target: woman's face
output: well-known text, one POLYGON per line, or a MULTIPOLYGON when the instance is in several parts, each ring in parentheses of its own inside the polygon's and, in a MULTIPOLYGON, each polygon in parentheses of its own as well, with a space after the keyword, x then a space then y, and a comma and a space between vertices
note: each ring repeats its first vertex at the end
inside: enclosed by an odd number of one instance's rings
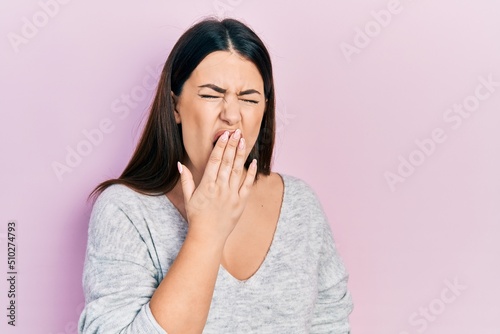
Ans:
POLYGON ((184 84, 179 96, 174 95, 176 122, 182 126, 183 141, 187 154, 187 160, 182 162, 194 173, 202 175, 217 138, 226 130, 233 132, 239 128, 245 141, 246 149, 247 158, 257 139, 266 104, 263 80, 256 66, 236 53, 227 51, 216 51, 206 56, 194 70, 184 84))

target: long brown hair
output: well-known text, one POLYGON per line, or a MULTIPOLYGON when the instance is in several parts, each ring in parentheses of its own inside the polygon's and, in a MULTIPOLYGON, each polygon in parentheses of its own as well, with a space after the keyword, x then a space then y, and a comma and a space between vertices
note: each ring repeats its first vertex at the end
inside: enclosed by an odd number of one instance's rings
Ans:
POLYGON ((176 123, 174 116, 174 103, 170 93, 180 96, 183 85, 200 62, 211 52, 228 50, 232 49, 256 65, 263 79, 265 96, 267 100, 266 107, 257 140, 245 163, 247 169, 253 158, 258 160, 256 182, 260 174, 269 175, 271 171, 271 163, 275 138, 275 96, 271 62, 269 54, 261 39, 246 25, 234 19, 219 20, 211 18, 197 23, 185 32, 175 44, 163 68, 154 99, 150 108, 148 119, 141 137, 131 159, 119 178, 107 180, 101 183, 90 193, 89 198, 96 197, 108 187, 114 184, 123 184, 141 193, 149 195, 163 195, 173 189, 180 177, 177 167, 177 160, 182 162, 186 153, 182 139, 181 125, 176 123))

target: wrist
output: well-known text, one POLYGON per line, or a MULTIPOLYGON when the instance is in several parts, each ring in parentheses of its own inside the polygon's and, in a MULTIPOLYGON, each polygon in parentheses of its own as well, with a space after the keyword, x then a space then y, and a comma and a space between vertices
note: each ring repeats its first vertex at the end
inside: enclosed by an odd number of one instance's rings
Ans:
POLYGON ((195 224, 190 223, 186 237, 186 241, 193 242, 206 249, 212 249, 215 251, 220 250, 221 253, 227 239, 227 235, 222 234, 215 231, 206 227, 202 227, 195 224))

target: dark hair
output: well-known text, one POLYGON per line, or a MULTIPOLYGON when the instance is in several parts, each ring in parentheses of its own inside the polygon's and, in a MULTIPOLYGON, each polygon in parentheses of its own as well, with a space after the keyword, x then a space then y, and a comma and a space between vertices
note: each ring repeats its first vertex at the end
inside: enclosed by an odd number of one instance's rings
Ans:
POLYGON ((246 25, 234 19, 217 20, 209 17, 194 25, 181 36, 174 46, 163 68, 154 99, 150 108, 149 116, 142 135, 131 159, 120 177, 102 182, 90 193, 89 198, 100 193, 112 184, 123 184, 141 193, 149 195, 161 195, 173 189, 180 177, 177 167, 177 161, 183 161, 185 150, 182 140, 181 125, 176 123, 174 115, 174 104, 171 91, 177 96, 181 93, 183 85, 200 62, 209 54, 216 51, 234 51, 255 64, 261 74, 264 85, 264 94, 267 101, 257 140, 245 163, 247 169, 253 158, 257 159, 257 181, 259 174, 269 175, 271 171, 271 163, 275 138, 275 96, 271 62, 269 54, 261 39, 246 25))

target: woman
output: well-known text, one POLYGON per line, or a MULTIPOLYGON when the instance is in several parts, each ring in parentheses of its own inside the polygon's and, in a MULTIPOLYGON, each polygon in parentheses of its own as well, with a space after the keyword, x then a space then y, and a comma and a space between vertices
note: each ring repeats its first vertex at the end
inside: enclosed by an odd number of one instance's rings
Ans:
POLYGON ((313 190, 298 178, 271 172, 275 127, 275 97, 270 57, 261 40, 247 26, 233 19, 217 20, 209 19, 196 24, 183 34, 173 48, 164 67, 144 132, 133 156, 120 178, 101 183, 91 195, 99 193, 91 214, 83 281, 86 304, 79 321, 79 333, 349 333, 348 317, 353 307, 347 287, 347 273, 337 253, 325 215, 313 190))

